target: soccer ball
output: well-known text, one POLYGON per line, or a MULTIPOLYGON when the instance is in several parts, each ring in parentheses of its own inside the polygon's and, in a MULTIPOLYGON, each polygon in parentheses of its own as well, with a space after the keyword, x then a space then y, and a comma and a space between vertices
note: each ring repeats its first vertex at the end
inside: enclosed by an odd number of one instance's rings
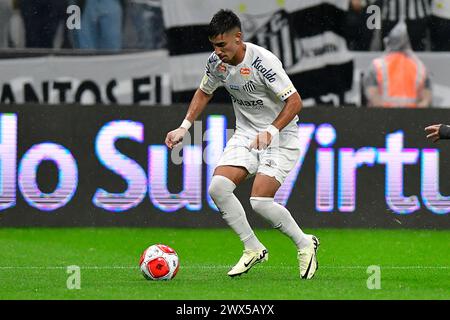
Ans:
POLYGON ((177 254, 174 249, 166 245, 160 244, 156 244, 147 248, 142 254, 140 258, 139 265, 144 277, 148 280, 168 280, 173 279, 176 275, 178 271, 179 267, 179 259, 177 254))

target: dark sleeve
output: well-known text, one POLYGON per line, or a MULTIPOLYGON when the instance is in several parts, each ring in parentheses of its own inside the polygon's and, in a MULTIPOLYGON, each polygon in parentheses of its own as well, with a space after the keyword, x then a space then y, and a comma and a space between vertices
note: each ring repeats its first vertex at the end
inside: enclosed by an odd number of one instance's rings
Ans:
POLYGON ((440 139, 450 139, 450 126, 448 125, 441 125, 440 129, 439 130, 439 135, 440 139))
POLYGON ((432 88, 431 89, 432 82, 429 75, 427 75, 425 79, 424 86, 424 88, 431 90, 432 88))

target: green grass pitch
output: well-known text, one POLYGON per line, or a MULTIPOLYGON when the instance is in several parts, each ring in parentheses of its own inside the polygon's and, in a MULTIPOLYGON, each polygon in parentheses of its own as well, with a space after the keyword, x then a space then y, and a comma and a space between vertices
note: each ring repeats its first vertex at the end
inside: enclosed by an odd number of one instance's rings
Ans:
POLYGON ((33 228, 13 229, 5 228, 0 230, 0 299, 93 299, 234 300, 264 299, 275 300, 332 299, 450 299, 450 231, 416 230, 373 230, 327 229, 306 230, 317 235, 321 241, 319 252, 319 269, 312 281, 299 280, 295 246, 287 238, 276 230, 255 230, 258 236, 268 249, 270 254, 268 262, 255 266, 248 274, 230 279, 226 274, 229 269, 241 256, 242 244, 230 229, 95 228, 33 228), (146 281, 137 267, 140 255, 145 248, 153 243, 162 243, 172 246, 180 256, 180 271, 172 281, 146 281), (81 290, 68 290, 66 283, 69 275, 66 268, 74 264, 81 268, 81 290), (381 289, 368 289, 367 282, 372 274, 367 272, 367 268, 373 265, 380 267, 381 289))

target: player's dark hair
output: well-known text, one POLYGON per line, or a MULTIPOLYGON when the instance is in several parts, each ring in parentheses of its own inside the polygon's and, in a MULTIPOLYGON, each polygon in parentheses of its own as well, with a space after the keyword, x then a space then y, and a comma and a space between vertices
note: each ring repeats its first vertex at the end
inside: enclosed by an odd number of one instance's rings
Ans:
POLYGON ((235 13, 230 10, 225 9, 221 9, 214 15, 209 25, 208 30, 208 38, 212 38, 230 31, 237 27, 241 31, 241 23, 239 17, 235 13))

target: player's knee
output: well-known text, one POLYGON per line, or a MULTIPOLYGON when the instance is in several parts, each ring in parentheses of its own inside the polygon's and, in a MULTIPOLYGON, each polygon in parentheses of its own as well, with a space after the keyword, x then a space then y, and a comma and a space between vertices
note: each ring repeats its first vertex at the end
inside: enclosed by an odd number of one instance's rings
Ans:
POLYGON ((229 179, 223 176, 218 175, 214 175, 212 179, 209 188, 208 187, 208 192, 212 199, 217 202, 231 195, 236 187, 236 185, 229 179))
POLYGON ((264 213, 269 210, 270 210, 270 207, 273 202, 273 198, 259 197, 251 197, 250 199, 250 203, 252 207, 253 210, 258 213, 264 213))

